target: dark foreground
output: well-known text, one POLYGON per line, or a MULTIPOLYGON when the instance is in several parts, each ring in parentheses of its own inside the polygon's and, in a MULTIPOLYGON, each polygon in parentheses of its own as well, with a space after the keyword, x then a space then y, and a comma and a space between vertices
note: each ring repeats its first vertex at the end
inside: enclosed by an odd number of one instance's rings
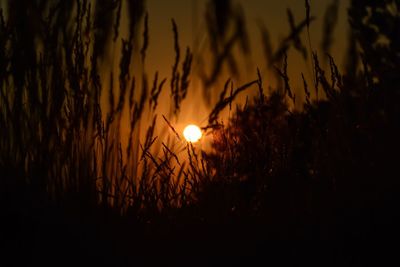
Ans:
POLYGON ((2 247, 1 266, 13 265, 26 266, 34 264, 55 266, 64 265, 103 264, 117 266, 300 266, 308 265, 323 266, 365 266, 371 264, 377 266, 392 265, 398 262, 399 218, 396 211, 398 208, 393 201, 393 205, 371 207, 367 209, 355 211, 350 208, 327 212, 322 216, 306 216, 295 218, 290 218, 280 213, 271 218, 239 218, 234 215, 206 220, 195 218, 197 214, 176 214, 176 218, 139 222, 134 218, 125 218, 99 211, 86 212, 80 211, 79 207, 47 208, 37 206, 29 210, 2 210, 1 243, 2 247))

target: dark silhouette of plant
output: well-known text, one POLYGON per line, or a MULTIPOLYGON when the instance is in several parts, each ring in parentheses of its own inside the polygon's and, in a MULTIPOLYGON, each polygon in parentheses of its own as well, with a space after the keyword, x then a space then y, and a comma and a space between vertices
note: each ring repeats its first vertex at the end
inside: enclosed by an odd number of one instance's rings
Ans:
POLYGON ((209 43, 209 47, 211 60, 211 68, 208 70, 210 63, 205 64, 205 60, 201 54, 199 59, 199 75, 203 83, 204 96, 205 100, 209 102, 213 95, 210 91, 223 73, 222 72, 224 66, 228 67, 230 75, 235 77, 239 76, 239 66, 238 57, 234 52, 234 47, 239 47, 241 56, 245 58, 250 54, 249 43, 246 27, 245 17, 241 6, 232 2, 231 0, 212 0, 207 3, 206 15, 205 13, 207 25, 207 35, 209 43))
MULTIPOLYGON (((29 192, 26 198, 43 199, 44 203, 63 203, 79 196, 81 209, 101 207, 105 210, 111 209, 121 213, 130 212, 136 214, 142 209, 147 210, 149 214, 165 207, 182 205, 180 199, 187 195, 190 187, 181 187, 179 181, 183 174, 181 163, 173 163, 177 158, 172 147, 157 150, 153 146, 159 134, 155 132, 157 100, 167 79, 159 81, 157 73, 150 88, 145 70, 139 73, 133 71, 133 58, 140 56, 140 62, 144 67, 147 48, 149 44, 148 29, 148 17, 145 13, 144 1, 129 1, 128 39, 120 38, 122 1, 101 1, 92 3, 88 1, 65 2, 61 1, 10 1, 7 6, 7 20, 1 15, 1 57, 2 61, 0 105, 1 121, 0 161, 3 197, 14 199, 12 193, 24 188, 29 192), (124 146, 121 130, 124 116, 129 118, 129 135, 124 146), (110 58, 116 50, 112 47, 120 47, 119 65, 110 67, 110 58), (143 41, 137 36, 143 19, 143 41), (147 114, 152 119, 147 123, 142 118, 147 114), (107 95, 107 105, 102 102, 102 95, 107 95)), ((192 54, 188 49, 182 65, 182 73, 175 68, 171 81, 173 85, 171 106, 176 116, 189 87, 192 54)), ((177 59, 176 66, 180 64, 177 26, 174 24, 177 59)))
MULTIPOLYGON (((208 150, 182 140, 174 124, 190 86, 193 55, 188 47, 182 61, 176 22, 171 21, 175 54, 170 81, 156 73, 150 83, 145 67, 147 49, 149 45, 149 20, 144 1, 128 1, 128 36, 121 39, 120 32, 123 1, 7 1, 7 16, 0 10, 0 204, 5 239, 18 254, 34 249, 27 261, 45 253, 44 258, 62 255, 77 247, 92 262, 120 264, 141 262, 167 261, 172 254, 180 264, 193 255, 193 240, 206 241, 218 254, 239 252, 253 255, 258 241, 297 240, 328 241, 333 251, 320 247, 324 264, 330 256, 339 257, 338 263, 348 263, 348 257, 368 259, 379 254, 374 248, 356 248, 351 241, 379 238, 395 233, 398 226, 399 180, 398 159, 400 127, 399 120, 399 22, 398 1, 352 1, 349 10, 351 33, 347 70, 341 71, 330 54, 323 55, 328 64, 322 64, 318 55, 312 48, 309 30, 312 20, 309 1, 305 1, 306 17, 296 25, 293 13, 288 9, 290 32, 276 50, 272 48, 267 30, 261 25, 265 55, 283 83, 266 93, 259 69, 255 79, 236 88, 230 78, 225 84, 203 130, 212 137, 212 148, 208 150), (293 109, 290 104, 296 100, 288 72, 287 52, 293 45, 314 68, 311 86, 301 72, 306 100, 301 110, 293 109), (157 105, 166 81, 170 84, 170 115, 158 114, 157 105), (235 105, 236 96, 257 88, 244 105, 235 105), (128 118, 127 141, 122 137, 124 118, 128 118), (300 32, 308 31, 308 48, 302 43, 300 32), (229 107, 229 117, 225 122, 220 114, 229 107), (110 68, 110 58, 116 58, 117 63, 110 68), (236 247, 241 238, 245 239, 244 246, 236 247), (158 132, 160 123, 167 131, 158 132), (316 91, 316 98, 311 95, 310 88, 316 91), (22 247, 26 240, 35 240, 22 247), (133 63, 140 64, 138 72, 133 63)), ((244 57, 249 53, 243 13, 229 1, 210 1, 207 8, 208 30, 212 62, 210 74, 201 73, 207 91, 223 76, 222 66, 228 64, 235 75, 239 65, 232 50, 238 44, 244 57)), ((335 24, 338 1, 333 1, 326 17, 322 48, 328 53, 333 40, 330 34, 335 24)), ((290 251, 284 250, 285 258, 317 258, 295 244, 290 251)))

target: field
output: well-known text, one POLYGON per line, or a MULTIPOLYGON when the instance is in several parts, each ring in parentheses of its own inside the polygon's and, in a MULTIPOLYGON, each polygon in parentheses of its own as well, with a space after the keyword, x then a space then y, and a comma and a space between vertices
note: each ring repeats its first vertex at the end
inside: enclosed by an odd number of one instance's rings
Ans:
POLYGON ((181 47, 179 25, 172 18, 171 29, 174 55, 169 78, 147 71, 148 46, 152 46, 145 0, 70 1, 3 1, 0 16, 0 214, 1 266, 36 264, 103 264, 119 266, 237 266, 273 265, 364 266, 372 263, 382 265, 398 261, 400 174, 398 166, 400 146, 400 38, 400 4, 398 0, 370 1, 351 0, 348 12, 350 28, 345 68, 340 68, 330 54, 339 1, 333 1, 324 19, 325 35, 319 53, 309 34, 315 19, 309 0, 304 1, 303 19, 296 23, 290 9, 287 14, 291 31, 276 48, 272 47, 268 29, 260 27, 267 70, 254 69, 253 79, 245 80, 240 75, 250 52, 243 14, 233 7, 232 1, 209 1, 205 15, 207 23, 207 45, 203 52, 181 47), (195 81, 200 85, 202 98, 208 105, 208 117, 201 127, 203 138, 197 143, 187 142, 181 132, 184 105, 199 108, 191 96, 195 81), (288 70, 291 64, 289 53, 297 53, 311 68, 297 74, 302 77, 302 91, 296 90, 288 70), (277 81, 271 87, 268 77, 277 81))

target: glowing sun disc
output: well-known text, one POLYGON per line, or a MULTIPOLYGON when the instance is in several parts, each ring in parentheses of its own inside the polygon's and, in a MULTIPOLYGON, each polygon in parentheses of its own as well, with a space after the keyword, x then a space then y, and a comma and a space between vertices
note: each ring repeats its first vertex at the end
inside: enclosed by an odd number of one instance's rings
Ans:
POLYGON ((202 133, 200 128, 197 126, 192 124, 187 126, 186 126, 183 132, 183 134, 186 140, 189 142, 195 143, 196 142, 202 137, 202 133))

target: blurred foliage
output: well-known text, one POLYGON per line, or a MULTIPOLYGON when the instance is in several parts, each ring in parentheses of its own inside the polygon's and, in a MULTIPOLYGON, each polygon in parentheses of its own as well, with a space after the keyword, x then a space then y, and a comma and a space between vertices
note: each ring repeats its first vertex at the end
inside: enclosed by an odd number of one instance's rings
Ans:
POLYGON ((349 16, 351 28, 355 38, 361 49, 361 57, 364 64, 371 76, 372 80, 372 85, 378 83, 382 85, 382 89, 390 87, 399 82, 400 50, 400 17, 399 10, 400 2, 396 0, 372 1, 367 1, 353 0, 349 9, 349 16))

